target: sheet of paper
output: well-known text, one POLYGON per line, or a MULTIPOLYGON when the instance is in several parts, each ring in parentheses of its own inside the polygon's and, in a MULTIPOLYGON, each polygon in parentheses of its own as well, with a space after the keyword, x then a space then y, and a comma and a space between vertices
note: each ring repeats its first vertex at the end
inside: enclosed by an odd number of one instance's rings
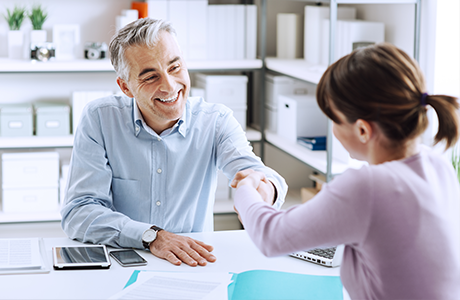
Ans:
POLYGON ((0 239, 0 270, 30 269, 37 269, 41 268, 42 264, 40 253, 39 242, 39 238, 32 238, 28 239, 0 239))
POLYGON ((190 273, 168 272, 156 272, 147 271, 140 272, 136 281, 122 291, 109 298, 110 299, 196 299, 211 300, 227 299, 227 287, 231 280, 232 275, 224 272, 220 273, 190 273))

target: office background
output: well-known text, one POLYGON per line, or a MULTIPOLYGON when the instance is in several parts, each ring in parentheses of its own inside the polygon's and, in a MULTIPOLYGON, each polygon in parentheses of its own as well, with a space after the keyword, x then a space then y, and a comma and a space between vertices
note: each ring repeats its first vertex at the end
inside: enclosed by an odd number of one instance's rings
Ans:
MULTIPOLYGON (((93 70, 75 71, 75 65, 56 71, 36 71, 30 68, 23 71, 18 70, 24 67, 23 63, 8 59, 8 26, 3 17, 0 21, 0 89, 2 93, 0 103, 25 103, 47 101, 60 102, 72 104, 72 92, 77 91, 109 90, 117 91, 114 72, 107 71, 107 66, 97 67, 93 70)), ((429 93, 443 93, 460 96, 459 28, 459 9, 457 0, 421 0, 420 64, 426 76, 429 93)), ((310 178, 317 170, 288 150, 281 149, 272 143, 262 143, 259 130, 260 116, 262 112, 260 108, 261 63, 255 58, 255 66, 242 65, 239 69, 231 70, 221 61, 211 68, 214 73, 246 75, 249 79, 248 88, 246 126, 255 132, 255 137, 250 137, 256 153, 263 156, 264 162, 285 177, 290 187, 288 206, 301 202, 301 188, 312 187, 316 184, 310 178)), ((7 8, 11 9, 16 5, 30 6, 38 2, 48 11, 49 17, 43 26, 47 33, 47 41, 52 41, 53 26, 60 24, 78 24, 80 33, 80 48, 87 41, 108 42, 116 27, 116 16, 121 15, 123 10, 131 8, 131 0, 97 0, 61 1, 55 0, 29 1, 18 0, 12 1, 0 0, 0 11, 5 14, 7 8)), ((388 4, 366 4, 344 5, 356 8, 356 18, 376 22, 382 22, 385 26, 384 40, 393 43, 410 54, 414 53, 415 16, 413 3, 395 4, 396 1, 374 1, 388 4)), ((260 57, 262 50, 269 57, 277 57, 277 14, 297 14, 303 17, 305 5, 315 5, 311 2, 295 0, 238 1, 210 0, 208 5, 255 5, 257 9, 257 43, 254 56, 260 57), (263 29, 260 22, 263 13, 262 8, 266 4, 266 25, 263 29), (261 29, 266 30, 266 44, 261 46, 261 29)), ((56 215, 37 220, 31 217, 14 218, 0 211, 0 237, 12 237, 20 235, 54 236, 61 234, 56 215)), ((18 145, 9 145, 10 140, 0 138, 1 153, 55 151, 59 153, 60 164, 65 165, 70 160, 71 150, 71 141, 50 142, 48 146, 26 139, 22 140, 18 145)), ((240 228, 235 215, 231 212, 231 200, 226 200, 216 215, 216 229, 220 230, 240 228)), ((424 136, 424 142, 429 144, 435 131, 435 126, 431 126, 424 136)), ((26 36, 31 29, 30 22, 26 19, 21 29, 26 36)), ((209 68, 198 65, 195 69, 191 69, 193 75, 209 68)), ((77 55, 77 59, 84 59, 81 50, 77 55)), ((297 42, 303 47, 303 35, 297 42)), ((270 73, 270 69, 263 72, 270 73)))

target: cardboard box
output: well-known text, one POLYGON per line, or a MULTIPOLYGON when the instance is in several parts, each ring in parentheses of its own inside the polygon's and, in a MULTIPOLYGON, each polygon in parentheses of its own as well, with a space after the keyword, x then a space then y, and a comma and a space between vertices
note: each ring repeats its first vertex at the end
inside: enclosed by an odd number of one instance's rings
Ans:
POLYGON ((29 136, 33 136, 33 108, 31 104, 2 104, 0 107, 0 136, 7 137, 29 136))
POLYGON ((318 192, 315 188, 307 187, 309 188, 301 188, 301 199, 302 203, 304 203, 313 198, 318 192))
POLYGON ((34 105, 36 117, 35 122, 35 134, 38 136, 63 136, 70 135, 70 106, 65 104, 53 103, 38 103, 34 105))
POLYGON ((317 105, 316 98, 310 95, 280 95, 278 98, 278 127, 277 134, 296 144, 298 136, 310 137, 315 136, 327 136, 327 118, 317 105))

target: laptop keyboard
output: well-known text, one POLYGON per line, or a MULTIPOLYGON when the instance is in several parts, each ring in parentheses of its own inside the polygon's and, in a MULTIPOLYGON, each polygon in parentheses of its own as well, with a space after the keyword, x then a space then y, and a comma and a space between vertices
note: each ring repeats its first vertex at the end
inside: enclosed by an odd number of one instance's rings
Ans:
POLYGON ((337 247, 333 247, 329 248, 318 248, 307 251, 304 251, 296 252, 289 255, 306 261, 307 261, 325 266, 329 267, 333 267, 333 260, 337 247))
POLYGON ((320 257, 328 258, 329 259, 333 259, 336 249, 336 247, 331 247, 333 248, 318 249, 314 249, 306 252, 320 257))

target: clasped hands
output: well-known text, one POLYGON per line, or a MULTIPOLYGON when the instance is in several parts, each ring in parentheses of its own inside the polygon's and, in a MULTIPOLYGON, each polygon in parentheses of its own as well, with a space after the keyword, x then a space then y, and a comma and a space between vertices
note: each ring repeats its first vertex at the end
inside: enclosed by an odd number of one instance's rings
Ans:
MULTIPOLYGON (((158 231, 157 239, 150 244, 150 251, 153 255, 166 260, 175 265, 181 265, 182 262, 190 266, 205 266, 209 262, 216 262, 216 257, 210 253, 213 249, 213 247, 202 242, 188 237, 172 233, 165 230, 158 231)), ((272 183, 267 179, 263 173, 255 171, 251 169, 247 169, 237 173, 231 185, 234 189, 244 185, 249 185, 256 189, 260 194, 264 201, 272 205, 274 201, 275 189, 272 183)))

